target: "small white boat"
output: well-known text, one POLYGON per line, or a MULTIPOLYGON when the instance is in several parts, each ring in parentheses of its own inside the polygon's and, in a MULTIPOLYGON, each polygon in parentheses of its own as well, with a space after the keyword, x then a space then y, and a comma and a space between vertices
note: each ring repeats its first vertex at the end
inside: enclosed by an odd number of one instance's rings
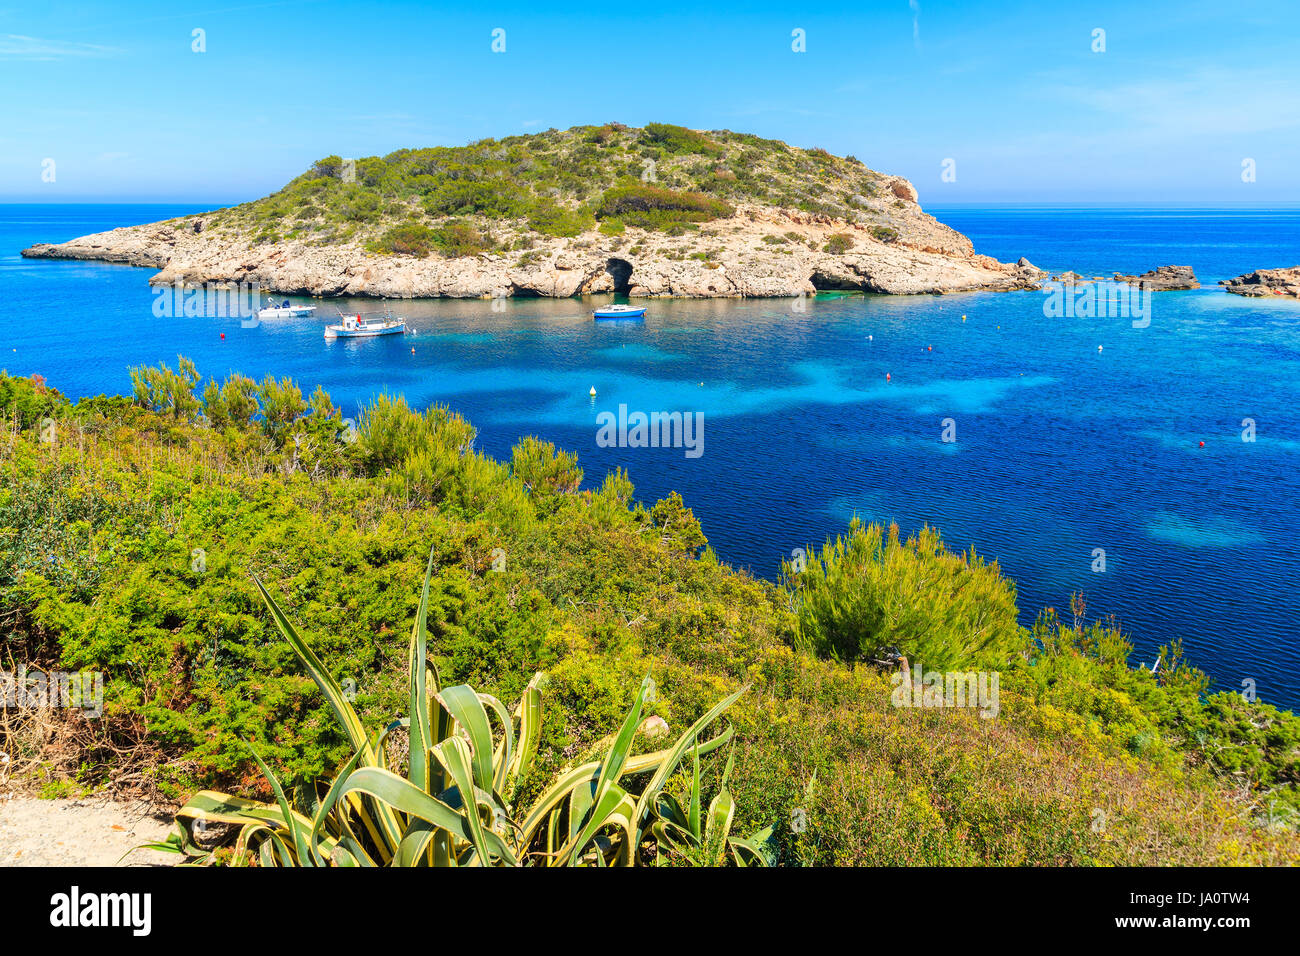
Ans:
POLYGON ((271 305, 259 310, 257 314, 259 319, 298 317, 309 316, 316 310, 316 306, 293 305, 286 299, 281 305, 271 305))
POLYGON ((630 305, 612 305, 593 310, 592 314, 594 319, 627 319, 643 317, 646 311, 646 307, 638 307, 630 305))
POLYGON ((324 338, 357 338, 406 333, 406 320, 394 316, 388 311, 379 314, 381 318, 372 318, 363 314, 341 315, 339 323, 325 326, 324 338))

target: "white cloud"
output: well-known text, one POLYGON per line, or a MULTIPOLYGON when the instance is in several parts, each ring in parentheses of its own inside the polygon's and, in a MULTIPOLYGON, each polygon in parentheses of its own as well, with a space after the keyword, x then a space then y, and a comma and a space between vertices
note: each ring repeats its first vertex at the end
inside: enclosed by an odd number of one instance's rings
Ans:
POLYGON ((54 60, 69 57, 88 57, 109 56, 122 52, 115 48, 100 45, 56 40, 50 40, 15 34, 0 34, 0 59, 54 60))
POLYGON ((1039 92, 1049 100, 1070 101, 1149 134, 1167 137, 1173 135, 1221 136, 1294 129, 1300 121, 1300 87, 1292 73, 1266 69, 1244 70, 1200 69, 1176 76, 1110 85, 1073 84, 1041 87, 1039 92))

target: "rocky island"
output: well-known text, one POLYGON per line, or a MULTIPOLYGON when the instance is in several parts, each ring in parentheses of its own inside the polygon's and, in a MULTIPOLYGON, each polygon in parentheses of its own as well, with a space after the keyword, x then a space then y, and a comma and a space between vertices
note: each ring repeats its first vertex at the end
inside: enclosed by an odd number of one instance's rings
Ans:
POLYGON ((1200 289, 1200 285, 1192 267, 1177 265, 1164 265, 1140 275, 1126 275, 1115 272, 1113 280, 1147 288, 1152 291, 1171 291, 1200 289))
POLYGON ((1220 283, 1226 292, 1252 297, 1271 296, 1275 295, 1300 298, 1300 265, 1288 268, 1262 269, 1228 280, 1221 280, 1220 283))
POLYGON ((159 223, 116 229, 58 244, 37 244, 23 251, 26 257, 98 260, 158 269, 153 284, 248 283, 271 292, 319 296, 446 297, 573 296, 594 293, 688 297, 795 296, 828 289, 885 293, 934 293, 1038 288, 1043 273, 1024 260, 1012 265, 975 253, 970 240, 924 212, 909 181, 873 171, 856 159, 731 131, 697 131, 662 123, 636 128, 612 123, 445 147, 399 150, 385 157, 350 160, 327 156, 275 194, 250 203, 159 223))

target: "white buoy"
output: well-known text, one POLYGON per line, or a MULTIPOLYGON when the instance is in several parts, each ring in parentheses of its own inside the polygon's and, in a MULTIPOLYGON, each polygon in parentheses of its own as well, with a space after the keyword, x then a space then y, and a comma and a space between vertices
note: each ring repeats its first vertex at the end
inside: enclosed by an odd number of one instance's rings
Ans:
POLYGON ((1103 347, 1102 345, 1098 345, 1097 349, 1098 353, 1103 351, 1103 347))
POLYGON ((869 335, 868 338, 869 342, 875 341, 874 340, 873 335, 869 335))
POLYGON ((596 387, 592 386, 589 391, 589 395, 592 397, 595 397, 597 393, 595 388, 596 387))

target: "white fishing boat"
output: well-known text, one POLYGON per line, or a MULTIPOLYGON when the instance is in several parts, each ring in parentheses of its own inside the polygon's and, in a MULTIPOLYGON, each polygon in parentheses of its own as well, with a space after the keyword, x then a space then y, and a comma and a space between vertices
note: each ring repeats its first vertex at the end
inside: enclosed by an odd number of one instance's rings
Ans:
POLYGON ((645 315, 646 308, 629 305, 612 305, 595 309, 592 313, 594 320, 611 320, 640 318, 645 315))
POLYGON ((359 338, 406 333, 406 324, 404 319, 395 316, 386 309, 383 313, 358 313, 347 315, 340 314, 340 322, 326 326, 324 332, 325 338, 359 338))
POLYGON ((257 314, 259 319, 299 317, 309 316, 316 310, 315 306, 292 305, 287 298, 280 306, 273 303, 259 310, 257 314))

